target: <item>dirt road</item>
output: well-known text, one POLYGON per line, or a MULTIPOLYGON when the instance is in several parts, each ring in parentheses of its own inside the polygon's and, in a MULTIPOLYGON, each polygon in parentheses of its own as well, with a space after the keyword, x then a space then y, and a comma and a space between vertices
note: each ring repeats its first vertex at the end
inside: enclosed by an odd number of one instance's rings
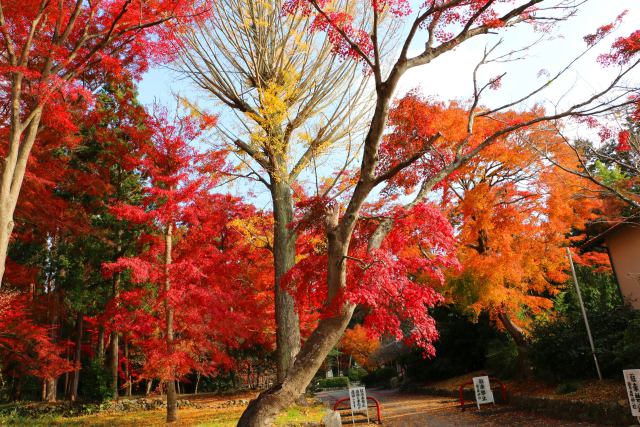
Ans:
MULTIPOLYGON (((394 427, 433 427, 488 426, 556 426, 581 427, 598 426, 594 424, 551 419, 504 405, 484 405, 480 412, 475 408, 468 408, 465 412, 461 411, 456 400, 451 398, 420 395, 405 395, 392 390, 371 390, 366 393, 379 400, 382 406, 383 425, 394 427)), ((346 390, 320 392, 316 396, 332 408, 336 400, 343 397, 349 397, 346 390)), ((351 416, 343 417, 343 425, 347 426, 351 424, 351 416)), ((374 411, 370 411, 370 416, 375 419, 374 411)))

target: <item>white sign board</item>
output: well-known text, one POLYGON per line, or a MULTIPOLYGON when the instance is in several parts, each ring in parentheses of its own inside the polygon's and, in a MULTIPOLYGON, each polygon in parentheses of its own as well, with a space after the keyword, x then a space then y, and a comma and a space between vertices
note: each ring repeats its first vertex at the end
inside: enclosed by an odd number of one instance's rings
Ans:
POLYGON ((350 405, 353 412, 359 412, 367 410, 367 403, 366 392, 364 387, 356 387, 354 388, 349 388, 350 405))
POLYGON ((473 380, 475 395, 478 408, 479 410, 481 404, 494 403, 494 397, 490 387, 489 376, 483 376, 481 377, 474 377, 473 380))
POLYGON ((640 369, 630 369, 626 370, 623 370, 624 377, 629 400, 632 414, 633 416, 640 417, 640 369))
POLYGON ((364 387, 354 387, 349 389, 350 406, 352 414, 352 421, 354 423, 353 414, 359 412, 365 412, 367 416, 367 422, 369 422, 368 407, 367 401, 366 392, 364 387))

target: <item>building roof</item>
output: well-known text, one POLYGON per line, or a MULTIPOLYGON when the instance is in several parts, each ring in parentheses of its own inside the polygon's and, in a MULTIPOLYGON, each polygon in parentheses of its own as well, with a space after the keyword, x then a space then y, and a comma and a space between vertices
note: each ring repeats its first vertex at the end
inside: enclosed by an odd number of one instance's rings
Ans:
POLYGON ((583 251, 591 247, 601 243, 605 240, 607 236, 620 229, 627 227, 640 227, 640 223, 637 222, 639 218, 636 214, 635 216, 629 217, 612 224, 612 225, 597 235, 593 237, 580 246, 580 249, 583 251))

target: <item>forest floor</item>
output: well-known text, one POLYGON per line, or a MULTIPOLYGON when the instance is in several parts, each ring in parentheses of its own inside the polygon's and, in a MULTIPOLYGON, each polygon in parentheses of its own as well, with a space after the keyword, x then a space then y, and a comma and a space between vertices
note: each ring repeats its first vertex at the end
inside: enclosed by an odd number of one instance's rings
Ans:
MULTIPOLYGON (((377 398, 382 406, 382 417, 385 426, 396 427, 513 426, 549 426, 586 427, 599 425, 585 422, 559 420, 508 405, 483 405, 479 412, 474 405, 462 411, 456 398, 436 396, 427 394, 408 394, 393 390, 374 390, 367 390, 368 395, 377 398)), ((94 414, 78 416, 44 415, 38 417, 25 415, 0 415, 0 425, 39 426, 88 426, 103 427, 126 426, 165 426, 165 409, 158 408, 150 410, 139 409, 127 410, 103 410, 94 414)), ((181 395, 180 399, 188 400, 189 405, 179 408, 179 421, 173 426, 195 426, 218 427, 234 426, 249 401, 256 393, 244 393, 228 396, 205 394, 197 395, 181 395)), ((602 402, 625 402, 626 394, 622 381, 588 381, 571 385, 572 392, 560 394, 559 387, 542 383, 509 381, 505 383, 510 394, 595 403, 602 402)), ((330 407, 340 398, 349 396, 346 390, 321 391, 316 396, 322 403, 310 398, 308 406, 294 406, 277 419, 276 426, 317 425, 330 407)), ((482 373, 478 372, 425 385, 428 388, 452 392, 457 390, 459 385, 482 373)), ((351 424, 351 414, 343 413, 343 422, 346 427, 351 424)), ((34 408, 51 409, 52 405, 33 403, 34 408)), ((375 420, 375 410, 370 408, 371 421, 375 420)), ((497 385, 493 383, 494 396, 499 393, 497 385)), ((126 404, 127 399, 122 399, 117 405, 126 404)), ((5 414, 7 408, 0 408, 5 414)))
MULTIPOLYGON (((368 394, 378 399, 382 406, 383 425, 390 427, 457 427, 486 426, 539 426, 594 427, 598 424, 561 421, 534 415, 529 412, 503 405, 493 406, 484 406, 479 413, 474 407, 462 412, 454 398, 402 394, 395 390, 370 390, 368 394)), ((119 411, 105 411, 90 415, 71 417, 54 416, 30 417, 0 417, 0 425, 27 426, 82 426, 99 427, 134 426, 166 426, 164 408, 155 410, 119 411)), ((252 398, 252 394, 243 394, 229 401, 229 396, 216 396, 204 395, 195 397, 186 395, 180 397, 196 403, 200 406, 179 409, 179 421, 172 426, 226 427, 235 426, 246 404, 241 403, 229 404, 252 398)), ((276 426, 292 426, 319 423, 329 407, 339 398, 347 396, 346 390, 320 392, 317 396, 325 405, 313 403, 308 406, 296 406, 291 408, 277 419, 276 426)), ((351 417, 347 415, 343 419, 343 426, 351 425, 351 417)), ((376 419, 373 409, 370 413, 372 423, 376 419)), ((366 423, 358 423, 361 427, 366 423)))
MULTIPOLYGON (((159 408, 151 410, 118 411, 114 410, 101 411, 94 414, 71 417, 59 415, 46 415, 35 417, 11 415, 0 415, 0 425, 25 426, 114 427, 127 426, 166 426, 165 418, 166 409, 159 408)), ((225 427, 235 426, 248 401, 254 397, 256 393, 244 393, 231 396, 223 396, 203 394, 197 396, 191 395, 181 395, 178 399, 187 399, 196 406, 179 408, 178 413, 179 420, 172 426, 225 427)), ((277 418, 276 425, 281 426, 299 425, 308 422, 319 422, 326 412, 325 406, 313 400, 308 406, 294 406, 277 418)), ((33 405, 47 405, 42 402, 33 405)))

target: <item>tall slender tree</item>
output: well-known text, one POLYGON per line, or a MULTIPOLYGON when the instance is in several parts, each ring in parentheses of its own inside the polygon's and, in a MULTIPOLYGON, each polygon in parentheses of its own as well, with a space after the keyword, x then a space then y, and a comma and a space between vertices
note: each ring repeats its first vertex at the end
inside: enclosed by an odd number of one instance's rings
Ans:
MULTIPOLYGON (((308 31, 311 24, 309 16, 282 14, 283 1, 267 2, 252 0, 223 0, 213 3, 213 18, 198 24, 181 39, 180 68, 196 85, 229 107, 228 126, 222 128, 223 137, 228 141, 239 161, 238 168, 233 175, 261 183, 270 194, 273 208, 273 250, 277 328, 277 375, 280 382, 289 370, 300 347, 300 321, 292 297, 281 281, 295 262, 296 234, 289 225, 294 219, 295 187, 329 155, 336 150, 356 151, 351 138, 359 132, 360 119, 366 111, 365 81, 355 63, 342 61, 333 54, 331 40, 326 34, 308 31)), ((356 3, 347 1, 347 7, 354 8, 356 3)))

